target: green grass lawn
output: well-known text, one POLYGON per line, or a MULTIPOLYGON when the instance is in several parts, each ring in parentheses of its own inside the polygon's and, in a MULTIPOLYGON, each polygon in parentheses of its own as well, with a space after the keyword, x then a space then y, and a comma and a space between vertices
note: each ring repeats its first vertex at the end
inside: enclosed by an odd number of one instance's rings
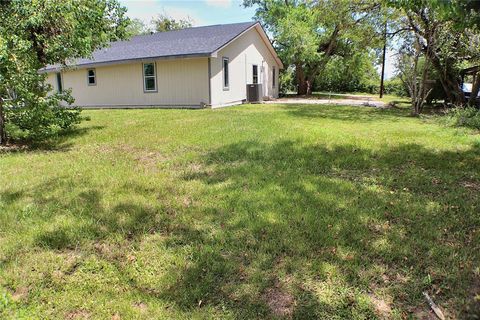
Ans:
POLYGON ((255 105, 212 110, 103 110, 83 112, 92 119, 83 123, 78 131, 59 140, 57 147, 0 153, 0 319, 84 319, 175 319, 262 319, 269 318, 324 319, 420 318, 429 314, 422 292, 426 290, 449 318, 463 318, 478 311, 472 298, 480 292, 480 135, 440 126, 434 118, 410 118, 407 110, 307 105, 255 105))

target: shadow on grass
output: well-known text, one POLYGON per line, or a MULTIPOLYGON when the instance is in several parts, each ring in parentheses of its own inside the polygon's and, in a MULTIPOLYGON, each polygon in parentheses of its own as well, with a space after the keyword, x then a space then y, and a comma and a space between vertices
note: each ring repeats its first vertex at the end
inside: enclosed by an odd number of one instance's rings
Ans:
MULTIPOLYGON (((227 227, 220 237, 233 247, 233 258, 239 259, 244 250, 249 253, 247 265, 255 265, 251 278, 264 277, 274 283, 281 260, 288 259, 291 265, 287 268, 298 281, 296 297, 315 297, 314 288, 306 289, 303 285, 314 272, 321 281, 328 281, 328 275, 320 272, 327 265, 332 265, 342 276, 340 280, 344 286, 365 292, 382 283, 379 273, 371 279, 363 275, 382 267, 387 278, 392 279, 400 275, 410 279, 404 283, 393 281, 391 295, 404 307, 421 304, 421 291, 436 288, 454 291, 460 287, 467 288, 474 273, 472 268, 467 271, 458 269, 459 261, 468 261, 472 267, 472 247, 459 249, 465 243, 478 247, 479 243, 472 243, 475 231, 480 225, 475 209, 480 205, 474 190, 465 189, 461 184, 466 180, 479 177, 474 168, 479 165, 479 149, 461 153, 449 152, 437 153, 414 144, 379 152, 360 150, 353 146, 345 146, 329 149, 320 145, 305 147, 289 140, 270 145, 249 141, 227 146, 207 155, 204 163, 212 169, 185 175, 185 180, 199 180, 218 191, 218 200, 229 214, 210 216, 211 220, 227 227), (434 275, 433 284, 423 281, 430 275, 434 275)), ((346 317, 353 317, 356 312, 364 312, 360 301, 349 301, 350 295, 338 293, 336 306, 314 308, 308 312, 312 318, 325 317, 342 314, 346 317)), ((321 301, 312 301, 298 301, 295 314, 305 314, 305 306, 322 305, 321 301)), ((227 277, 242 283, 237 270, 231 270, 227 277)), ((228 250, 223 243, 216 243, 218 251, 228 250)), ((465 294, 461 289, 452 296, 465 294)), ((201 278, 194 282, 201 288, 201 278)), ((191 277, 198 272, 196 267, 191 277)))
POLYGON ((330 105, 291 105, 285 104, 283 105, 279 104, 279 108, 286 110, 288 114, 296 117, 307 118, 320 118, 345 121, 364 122, 376 122, 380 120, 397 121, 403 118, 410 117, 404 108, 403 110, 398 108, 382 109, 366 106, 337 106, 333 107, 330 105))
POLYGON ((78 128, 74 128, 67 130, 63 131, 56 136, 41 142, 23 141, 19 141, 18 143, 9 145, 6 147, 0 147, 0 155, 5 154, 9 154, 31 152, 42 152, 46 151, 53 152, 62 152, 70 150, 73 145, 71 141, 72 139, 83 136, 87 134, 92 131, 101 130, 105 128, 104 126, 89 126, 87 127, 78 128))
POLYGON ((86 181, 59 178, 25 191, 8 191, 0 195, 0 199, 12 204, 26 196, 33 197, 45 221, 51 221, 53 227, 41 229, 35 238, 35 246, 58 250, 81 247, 82 243, 120 237, 137 245, 150 234, 161 234, 168 238, 168 247, 176 253, 193 247, 184 268, 172 267, 163 287, 142 283, 142 274, 135 276, 125 269, 124 262, 115 262, 122 276, 129 279, 130 289, 144 296, 171 302, 187 313, 208 305, 233 314, 235 319, 270 318, 284 315, 299 319, 375 317, 375 310, 367 300, 367 293, 377 294, 378 289, 389 296, 392 308, 397 308, 405 314, 413 313, 416 307, 425 305, 420 292, 436 290, 436 302, 453 304, 456 313, 466 307, 460 303, 469 299, 468 290, 474 276, 475 261, 479 261, 479 243, 474 234, 480 226, 478 211, 480 205, 476 190, 469 189, 464 182, 480 183, 478 172, 480 152, 478 148, 456 152, 436 152, 414 144, 374 151, 347 145, 330 148, 320 145, 303 145, 299 142, 286 140, 271 144, 247 141, 224 146, 200 157, 196 166, 185 168, 179 180, 164 189, 130 182, 121 187, 127 193, 159 200, 151 205, 139 204, 124 200, 107 207, 102 201, 102 191, 86 181), (201 183, 194 197, 209 200, 183 205, 170 198, 174 194, 182 194, 181 184, 201 183), (77 192, 68 198, 50 193, 67 188, 77 192), (279 306, 268 300, 272 297, 284 297, 285 304, 279 306))

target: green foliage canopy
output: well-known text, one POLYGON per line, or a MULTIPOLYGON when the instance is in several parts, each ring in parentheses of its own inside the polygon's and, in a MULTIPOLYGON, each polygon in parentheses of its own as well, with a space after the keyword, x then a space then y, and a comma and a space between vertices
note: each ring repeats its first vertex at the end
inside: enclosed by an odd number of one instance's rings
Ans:
MULTIPOLYGON (((448 102, 458 105, 465 104, 465 98, 460 89, 460 71, 463 66, 480 63, 480 51, 478 50, 480 41, 480 31, 478 27, 480 20, 479 10, 480 6, 477 1, 468 0, 386 0, 385 4, 398 11, 398 21, 404 31, 401 35, 407 50, 403 49, 403 55, 412 56, 417 46, 423 55, 435 70, 448 102)), ((476 87, 480 87, 480 81, 476 87)))
POLYGON ((69 59, 89 57, 94 50, 106 46, 108 42, 125 38, 129 19, 125 17, 126 9, 115 0, 34 0, 30 1, 12 0, 0 1, 0 143, 5 143, 7 134, 12 138, 19 137, 40 140, 58 132, 62 129, 67 129, 79 121, 79 111, 64 109, 61 104, 70 104, 74 102, 68 91, 49 94, 52 88, 44 82, 46 75, 38 71, 49 65, 65 65, 69 59))
POLYGON ((140 19, 136 18, 132 19, 131 19, 130 23, 126 29, 126 33, 128 37, 132 37, 133 36, 147 34, 151 32, 150 28, 140 19))
POLYGON ((256 16, 273 36, 275 45, 285 65, 293 65, 299 94, 309 94, 313 88, 315 80, 324 72, 329 60, 336 55, 340 56, 351 55, 358 51, 367 52, 381 45, 383 25, 383 15, 382 8, 377 1, 369 0, 322 0, 318 1, 300 0, 244 0, 244 7, 257 6, 256 16))
POLYGON ((184 19, 176 19, 167 15, 168 14, 162 13, 164 14, 159 14, 156 18, 152 19, 152 22, 151 22, 154 26, 155 31, 159 32, 163 32, 176 30, 188 28, 193 26, 192 20, 188 17, 184 19))

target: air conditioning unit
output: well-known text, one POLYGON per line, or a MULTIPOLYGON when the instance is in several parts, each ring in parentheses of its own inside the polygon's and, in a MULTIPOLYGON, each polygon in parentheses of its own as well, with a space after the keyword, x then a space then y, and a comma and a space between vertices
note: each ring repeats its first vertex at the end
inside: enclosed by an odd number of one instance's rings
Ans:
POLYGON ((261 103, 263 99, 262 88, 262 84, 247 84, 247 102, 250 103, 261 103))

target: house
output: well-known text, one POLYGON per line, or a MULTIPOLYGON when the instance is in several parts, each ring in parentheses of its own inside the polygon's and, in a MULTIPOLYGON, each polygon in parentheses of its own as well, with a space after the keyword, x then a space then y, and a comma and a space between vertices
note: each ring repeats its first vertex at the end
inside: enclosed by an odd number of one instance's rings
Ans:
POLYGON ((261 96, 272 98, 278 97, 279 85, 278 74, 283 65, 264 30, 258 22, 241 23, 190 28, 181 30, 136 36, 127 41, 112 42, 108 47, 95 51, 91 59, 79 59, 67 67, 49 66, 41 71, 48 73, 47 81, 56 91, 71 88, 75 101, 74 105, 89 108, 123 108, 150 107, 185 108, 218 107, 239 104, 247 99, 247 84, 261 84, 261 96))

